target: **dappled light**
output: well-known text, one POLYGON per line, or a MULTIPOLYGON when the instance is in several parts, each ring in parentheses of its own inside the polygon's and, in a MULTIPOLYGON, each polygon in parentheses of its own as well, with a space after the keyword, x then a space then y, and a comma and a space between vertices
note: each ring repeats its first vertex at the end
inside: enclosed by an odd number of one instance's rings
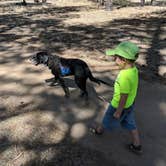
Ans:
POLYGON ((75 139, 80 139, 84 137, 87 131, 85 124, 81 123, 75 123, 71 128, 71 137, 75 139))
POLYGON ((11 165, 21 166, 22 165, 28 166, 33 165, 42 166, 46 165, 79 166, 106 166, 115 165, 122 166, 137 165, 150 166, 155 166, 166 165, 165 135, 166 117, 166 107, 165 100, 166 89, 165 85, 166 81, 166 71, 165 64, 166 58, 165 35, 166 21, 166 7, 157 5, 140 8, 131 6, 115 9, 111 12, 106 11, 98 7, 95 2, 83 0, 79 1, 61 1, 54 2, 50 0, 43 4, 42 3, 36 4, 31 0, 27 0, 27 7, 20 5, 21 1, 12 0, 10 1, 0 1, 0 40, 1 44, 0 51, 0 139, 0 161, 2 166, 11 165), (89 133, 89 126, 94 122, 98 124, 102 119, 104 113, 113 95, 113 83, 119 71, 114 61, 109 57, 105 57, 105 50, 109 48, 114 48, 119 42, 129 40, 137 44, 140 48, 140 55, 136 62, 140 72, 140 82, 136 105, 136 112, 138 124, 140 129, 145 150, 145 155, 140 158, 129 153, 124 149, 122 144, 126 141, 130 141, 125 133, 114 133, 110 136, 106 131, 106 136, 96 137, 89 133), (70 90, 70 98, 65 98, 63 90, 59 85, 55 86, 48 86, 45 82, 45 80, 53 77, 49 69, 43 66, 36 66, 31 63, 29 58, 37 52, 37 51, 46 50, 54 54, 67 58, 78 58, 84 60, 90 68, 94 76, 103 80, 111 84, 111 87, 101 84, 100 86, 88 80, 87 83, 87 89, 89 93, 89 99, 87 101, 79 97, 80 92, 72 77, 63 78, 70 90))

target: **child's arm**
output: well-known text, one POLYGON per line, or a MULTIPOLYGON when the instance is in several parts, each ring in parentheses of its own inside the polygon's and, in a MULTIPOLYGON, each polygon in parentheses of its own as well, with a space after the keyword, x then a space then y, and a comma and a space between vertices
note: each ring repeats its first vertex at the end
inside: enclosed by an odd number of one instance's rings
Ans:
POLYGON ((117 109, 116 110, 116 111, 113 116, 117 119, 119 119, 124 108, 128 97, 128 94, 121 94, 120 97, 119 105, 117 109))

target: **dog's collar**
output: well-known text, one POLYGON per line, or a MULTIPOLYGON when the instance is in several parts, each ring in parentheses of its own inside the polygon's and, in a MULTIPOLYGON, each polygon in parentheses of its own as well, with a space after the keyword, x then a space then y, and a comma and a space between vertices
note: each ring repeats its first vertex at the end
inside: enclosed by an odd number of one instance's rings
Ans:
POLYGON ((47 65, 49 67, 56 66, 60 64, 60 57, 49 56, 48 58, 47 65))

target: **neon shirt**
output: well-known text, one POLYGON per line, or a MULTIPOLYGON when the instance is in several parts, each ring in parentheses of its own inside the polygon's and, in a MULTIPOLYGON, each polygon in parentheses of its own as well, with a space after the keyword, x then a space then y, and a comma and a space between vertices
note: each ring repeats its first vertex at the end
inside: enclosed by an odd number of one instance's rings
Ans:
POLYGON ((113 99, 111 101, 112 106, 116 108, 118 107, 120 99, 120 94, 128 94, 128 97, 124 108, 128 108, 129 107, 134 103, 136 95, 137 95, 138 81, 138 69, 136 67, 132 67, 132 68, 121 70, 116 79, 114 85, 114 90, 113 99))

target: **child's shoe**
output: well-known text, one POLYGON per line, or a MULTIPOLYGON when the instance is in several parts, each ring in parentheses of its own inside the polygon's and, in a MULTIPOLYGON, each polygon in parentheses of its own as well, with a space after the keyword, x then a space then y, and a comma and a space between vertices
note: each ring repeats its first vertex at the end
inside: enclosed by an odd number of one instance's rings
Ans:
POLYGON ((128 145, 128 149, 133 152, 140 155, 143 153, 142 148, 142 146, 140 145, 137 146, 132 143, 128 145))

